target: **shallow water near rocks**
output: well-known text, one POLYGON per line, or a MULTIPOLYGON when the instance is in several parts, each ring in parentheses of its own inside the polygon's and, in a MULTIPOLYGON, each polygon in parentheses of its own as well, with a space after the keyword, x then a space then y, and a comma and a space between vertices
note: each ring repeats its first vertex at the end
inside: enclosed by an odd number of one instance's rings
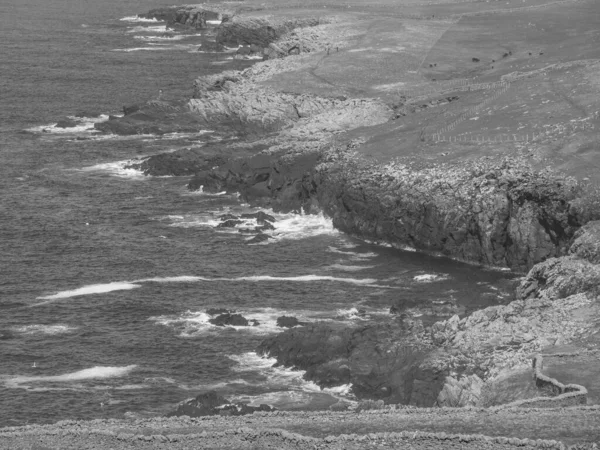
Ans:
MULTIPOLYGON (((212 55, 194 52, 195 36, 164 36, 163 24, 121 20, 160 5, 149 0, 70 3, 65 0, 9 0, 0 6, 0 46, 10 62, 0 74, 3 100, 0 106, 1 202, 0 359, 0 426, 54 422, 62 419, 122 417, 127 413, 153 415, 169 413, 177 402, 211 388, 230 398, 253 402, 262 400, 284 409, 324 407, 349 392, 346 388, 322 391, 292 370, 271 367, 273 361, 256 357, 252 352, 265 336, 278 332, 276 318, 288 314, 305 321, 337 321, 353 325, 386 318, 391 304, 402 297, 424 305, 423 312, 410 311, 426 320, 429 305, 438 302, 453 304, 458 314, 511 299, 510 274, 476 268, 445 259, 370 245, 336 232, 327 218, 277 215, 273 239, 262 245, 246 245, 247 235, 214 228, 220 214, 254 212, 232 195, 207 195, 187 192, 185 178, 149 178, 124 167, 129 159, 201 144, 207 130, 198 130, 198 135, 113 137, 98 136, 90 129, 99 114, 120 114, 122 105, 153 99, 160 88, 169 99, 189 96, 193 79, 214 69, 212 55), (226 307, 260 323, 257 327, 218 327, 208 323, 207 308, 226 307), (80 123, 74 129, 59 129, 54 124, 69 115, 80 123), (135 50, 158 42, 162 51, 135 50)), ((221 70, 248 63, 233 61, 219 66, 221 70)))

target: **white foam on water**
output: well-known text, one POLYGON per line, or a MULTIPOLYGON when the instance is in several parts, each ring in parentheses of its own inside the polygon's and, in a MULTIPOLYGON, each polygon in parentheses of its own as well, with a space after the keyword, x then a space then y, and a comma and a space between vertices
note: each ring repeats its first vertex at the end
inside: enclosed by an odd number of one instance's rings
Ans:
POLYGON ((332 220, 321 214, 306 215, 302 214, 274 214, 276 221, 273 225, 275 226, 275 230, 267 231, 267 233, 273 237, 274 241, 285 240, 296 240, 321 235, 325 235, 336 236, 341 235, 339 231, 333 227, 332 220))
POLYGON ((357 308, 353 307, 354 308, 344 309, 338 309, 336 313, 337 317, 339 317, 348 320, 354 320, 361 319, 357 308))
MULTIPOLYGON (((257 372, 266 378, 266 382, 261 384, 267 387, 278 390, 288 396, 294 393, 313 394, 324 393, 336 398, 343 396, 350 396, 351 385, 345 385, 332 388, 321 389, 315 382, 308 381, 303 378, 305 371, 297 370, 280 366, 274 367, 277 362, 276 358, 262 357, 253 352, 249 352, 241 355, 229 355, 228 357, 239 364, 231 369, 237 373, 252 372, 257 372)), ((258 400, 264 399, 264 395, 254 397, 256 399, 248 398, 253 402, 272 404, 277 407, 274 397, 271 401, 258 400)), ((277 395, 277 392, 270 392, 267 396, 277 395)))
POLYGON ((123 21, 133 23, 156 23, 160 22, 158 19, 154 18, 145 18, 137 16, 127 16, 120 19, 120 21, 123 21))
POLYGON ((130 366, 112 367, 106 367, 98 366, 66 374, 50 376, 22 376, 10 377, 3 380, 6 388, 29 388, 31 383, 66 382, 73 382, 94 379, 105 379, 119 377, 123 377, 135 369, 138 365, 128 365, 130 366))
POLYGON ((206 333, 212 333, 221 331, 226 329, 231 330, 258 335, 276 334, 286 329, 277 326, 277 318, 286 315, 292 314, 302 322, 306 322, 311 321, 304 314, 271 308, 258 308, 260 309, 242 310, 235 310, 235 314, 240 314, 250 322, 248 326, 218 326, 210 323, 210 319, 217 316, 211 316, 203 311, 188 311, 179 315, 172 315, 152 317, 148 319, 158 324, 166 326, 172 326, 176 328, 183 328, 179 336, 186 338, 197 336, 206 333), (258 321, 260 325, 253 325, 252 320, 258 321))
POLYGON ((48 325, 34 324, 32 325, 28 325, 13 327, 12 331, 29 335, 41 334, 46 335, 54 335, 68 333, 74 331, 78 329, 77 327, 72 327, 65 325, 48 325))
POLYGON ((332 264, 332 265, 325 267, 325 269, 330 270, 338 270, 346 272, 354 272, 369 269, 377 267, 375 265, 361 266, 350 265, 338 264, 332 264))
POLYGON ((77 170, 84 172, 106 172, 117 177, 135 179, 142 180, 147 178, 141 170, 125 167, 134 162, 129 160, 120 161, 97 164, 92 166, 84 167, 77 170))
MULTIPOLYGON (((332 246, 328 246, 327 250, 329 252, 346 256, 352 261, 358 261, 358 262, 376 257, 377 257, 377 254, 373 252, 359 253, 361 252, 345 251, 340 249, 332 246)), ((346 247, 349 248, 355 248, 353 247, 346 247)))
POLYGON ((349 278, 344 278, 329 276, 315 275, 307 275, 291 277, 281 277, 265 275, 241 277, 224 279, 221 280, 234 281, 250 281, 254 282, 267 281, 275 281, 279 282, 281 281, 304 282, 325 281, 340 282, 358 285, 373 285, 378 280, 370 278, 361 279, 349 278))
POLYGON ((127 282, 110 282, 112 283, 89 285, 72 290, 63 291, 50 295, 37 297, 37 299, 48 300, 54 300, 87 295, 106 293, 121 290, 129 290, 141 287, 140 285, 127 282))
POLYGON ((220 20, 207 20, 206 23, 212 25, 219 25, 223 22, 220 20))
POLYGON ((158 26, 139 26, 131 27, 126 31, 129 33, 143 32, 152 33, 166 33, 167 29, 166 25, 162 25, 158 26))
POLYGON ((64 128, 56 126, 59 123, 44 125, 28 128, 27 131, 38 133, 61 134, 76 134, 98 132, 94 127, 94 124, 104 122, 110 117, 103 114, 96 118, 84 117, 67 116, 67 118, 73 120, 76 124, 76 126, 64 128))
POLYGON ((204 277, 194 276, 175 276, 173 277, 156 277, 137 280, 133 281, 133 283, 153 282, 162 283, 194 282, 203 281, 214 281, 214 279, 204 277))
POLYGON ((197 46, 194 44, 186 44, 166 45, 160 44, 160 46, 157 44, 156 46, 148 47, 123 48, 118 49, 114 49, 111 51, 118 52, 127 52, 150 51, 171 51, 175 50, 186 51, 190 50, 190 48, 194 48, 197 46))
POLYGON ((179 35, 171 35, 157 36, 153 36, 135 35, 134 38, 135 39, 147 41, 171 41, 182 40, 187 36, 179 35))
POLYGON ((419 282, 423 283, 427 283, 446 280, 451 277, 446 274, 420 274, 422 275, 417 275, 413 277, 413 280, 419 282))

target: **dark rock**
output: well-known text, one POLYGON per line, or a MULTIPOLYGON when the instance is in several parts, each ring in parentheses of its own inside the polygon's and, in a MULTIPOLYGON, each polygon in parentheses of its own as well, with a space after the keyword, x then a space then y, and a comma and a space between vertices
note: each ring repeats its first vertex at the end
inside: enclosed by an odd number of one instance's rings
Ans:
POLYGON ((206 393, 200 394, 194 399, 183 402, 179 404, 176 411, 168 414, 167 417, 180 416, 199 417, 219 414, 217 408, 225 405, 229 405, 230 403, 227 399, 221 396, 216 391, 210 391, 206 393))
POLYGON ((124 115, 127 115, 132 114, 138 111, 140 111, 141 107, 141 106, 137 104, 133 104, 135 105, 123 106, 123 111, 124 115))
POLYGON ((251 17, 247 17, 236 15, 229 20, 222 23, 217 32, 216 41, 228 47, 234 47, 240 45, 253 45, 263 48, 274 42, 282 36, 295 28, 313 26, 318 25, 320 21, 316 18, 304 18, 289 20, 269 20, 261 18, 251 17))
POLYGON ((224 52, 227 48, 223 45, 214 41, 204 41, 198 49, 198 51, 207 52, 212 52, 217 53, 224 52))
POLYGON ((78 126, 79 124, 80 123, 75 120, 67 118, 60 120, 59 120, 57 124, 56 125, 57 128, 72 128, 78 126))
POLYGON ((277 220, 272 216, 263 212, 264 211, 260 211, 256 213, 246 213, 241 215, 241 218, 247 218, 245 219, 253 218, 257 220, 257 223, 274 222, 277 220))
POLYGON ((257 353, 275 357, 280 365, 305 370, 305 378, 313 381, 323 387, 352 383, 354 393, 359 398, 381 399, 388 403, 411 403, 423 406, 433 406, 446 375, 433 367, 421 366, 425 356, 424 351, 412 345, 401 345, 411 337, 392 323, 353 328, 340 324, 308 324, 303 327, 291 328, 275 336, 265 339, 257 349, 257 353), (425 397, 421 392, 413 398, 412 388, 415 383, 432 391, 431 397, 425 397))
POLYGON ((271 239, 271 237, 265 234, 262 233, 255 236, 251 239, 247 241, 246 240, 246 244, 255 244, 263 242, 269 239, 271 239))
POLYGON ((238 232, 244 234, 251 234, 260 233, 261 231, 260 227, 245 227, 247 228, 242 228, 238 229, 238 232))
POLYGON ((296 317, 290 316, 282 316, 277 318, 277 325, 278 327, 287 328, 292 328, 292 327, 305 325, 308 323, 299 321, 296 317))
POLYGON ((231 228, 235 227, 240 224, 244 223, 243 221, 239 220, 227 220, 217 225, 217 228, 231 228))
POLYGON ((264 221, 261 226, 254 228, 257 230, 262 231, 275 230, 275 227, 270 223, 266 221, 264 221))
POLYGON ((231 220, 235 220, 239 219, 239 217, 235 215, 231 214, 226 214, 218 216, 218 219, 222 221, 231 220))
POLYGON ((259 326, 260 324, 260 322, 258 320, 254 319, 250 319, 249 322, 252 326, 259 326))
POLYGON ((233 404, 223 397, 214 391, 210 391, 199 395, 195 399, 187 400, 180 403, 174 412, 167 414, 167 417, 179 416, 200 417, 213 415, 236 416, 251 414, 257 411, 267 411, 265 412, 276 411, 270 405, 262 404, 258 407, 254 407, 243 403, 237 404, 233 404))
POLYGON ((234 312, 234 311, 226 309, 227 308, 211 308, 205 311, 209 315, 213 315, 230 314, 234 312))
POLYGON ((219 315, 215 318, 210 319, 209 322, 217 326, 249 326, 248 320, 239 314, 224 313, 219 315))
POLYGON ((480 59, 475 57, 473 57, 472 60, 472 62, 476 62, 474 63, 480 62, 480 59))
POLYGON ((75 115, 75 117, 82 118, 99 118, 102 114, 101 112, 94 110, 90 111, 78 111, 75 115))
POLYGON ((214 154, 210 145, 205 148, 184 149, 176 152, 166 153, 151 156, 139 162, 133 163, 125 167, 141 170, 145 175, 160 176, 189 176, 209 169, 223 162, 225 155, 214 154))
POLYGON ((161 135, 167 133, 183 132, 190 133, 197 133, 199 129, 207 127, 206 120, 188 109, 185 101, 176 101, 170 102, 159 100, 152 100, 144 104, 128 106, 124 107, 124 117, 93 124, 96 129, 103 132, 124 135, 147 134, 156 134, 161 135))

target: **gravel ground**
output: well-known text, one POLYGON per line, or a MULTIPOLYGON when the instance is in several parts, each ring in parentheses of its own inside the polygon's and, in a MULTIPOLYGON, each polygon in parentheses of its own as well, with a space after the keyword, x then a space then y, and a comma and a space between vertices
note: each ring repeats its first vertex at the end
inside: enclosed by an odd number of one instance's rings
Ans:
POLYGON ((187 417, 126 420, 64 421, 53 425, 38 425, 0 429, 0 449, 18 450, 111 449, 188 449, 192 448, 247 449, 275 448, 280 449, 314 448, 321 449, 383 449, 390 448, 415 449, 510 449, 547 448, 566 449, 570 444, 584 444, 577 448, 593 448, 591 443, 600 441, 600 406, 547 409, 487 409, 415 408, 353 412, 291 412, 257 413, 248 416, 230 417, 215 416, 191 419, 187 417))

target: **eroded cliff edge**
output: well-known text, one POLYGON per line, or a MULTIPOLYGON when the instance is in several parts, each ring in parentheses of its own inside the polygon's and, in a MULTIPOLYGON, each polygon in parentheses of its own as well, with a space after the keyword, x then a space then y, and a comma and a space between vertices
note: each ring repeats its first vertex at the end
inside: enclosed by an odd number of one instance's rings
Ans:
MULTIPOLYGON (((475 3, 471 12, 435 16, 435 4, 391 17, 336 11, 293 25, 294 11, 251 9, 238 15, 217 34, 234 43, 262 47, 265 61, 242 71, 229 71, 196 80, 193 99, 177 105, 153 102, 102 127, 120 132, 166 131, 205 128, 233 130, 245 140, 210 144, 186 154, 189 166, 172 168, 172 175, 194 175, 189 189, 238 191, 246 201, 278 210, 328 214, 339 229, 372 241, 410 247, 474 263, 529 272, 517 291, 517 300, 509 305, 492 307, 462 318, 456 316, 427 327, 417 321, 406 323, 390 322, 387 327, 341 330, 322 325, 294 329, 264 342, 259 351, 278 357, 280 363, 306 369, 307 376, 325 386, 351 382, 358 396, 419 405, 445 404, 481 404, 483 380, 489 388, 506 370, 528 364, 529 355, 545 348, 574 342, 581 351, 592 351, 596 343, 598 269, 597 265, 598 171, 595 165, 599 99, 597 79, 598 55, 589 49, 586 59, 576 60, 573 53, 545 50, 533 54, 527 39, 492 45, 489 54, 482 56, 474 43, 462 43, 461 54, 437 47, 445 35, 451 42, 458 22, 484 40, 484 26, 473 18, 488 13, 475 3), (225 148, 230 158, 216 167, 204 155, 225 148), (557 98, 535 99, 544 88, 552 88, 557 98), (458 391, 458 400, 440 398, 440 394, 458 391), (420 37, 416 50, 399 47, 420 37), (327 350, 315 357, 315 348, 327 350), (204 161, 190 169, 196 159, 204 161)), ((149 174, 162 174, 179 154, 144 160, 139 166, 149 174)), ((559 14, 564 7, 583 17, 594 5, 583 1, 544 5, 559 14)), ((527 8, 507 8, 499 13, 508 23, 515 14, 530 14, 527 8)))

